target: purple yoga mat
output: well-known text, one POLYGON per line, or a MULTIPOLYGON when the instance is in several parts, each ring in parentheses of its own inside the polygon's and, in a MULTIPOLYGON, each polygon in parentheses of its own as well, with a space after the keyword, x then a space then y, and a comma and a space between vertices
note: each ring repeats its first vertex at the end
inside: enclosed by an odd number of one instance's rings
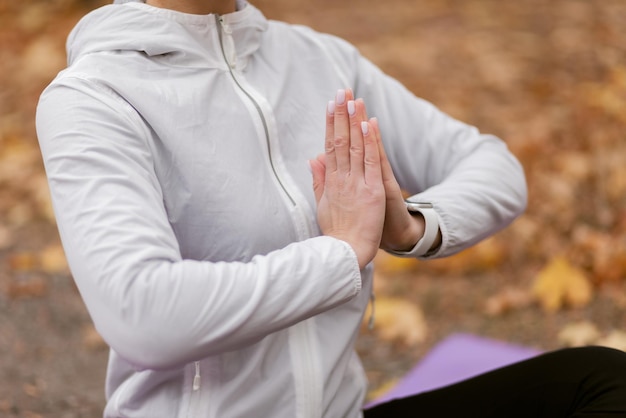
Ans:
POLYGON ((366 406, 370 407, 395 398, 399 398, 442 387, 491 370, 538 355, 542 351, 535 349, 468 334, 453 334, 445 339, 428 352, 424 358, 389 392, 366 406))

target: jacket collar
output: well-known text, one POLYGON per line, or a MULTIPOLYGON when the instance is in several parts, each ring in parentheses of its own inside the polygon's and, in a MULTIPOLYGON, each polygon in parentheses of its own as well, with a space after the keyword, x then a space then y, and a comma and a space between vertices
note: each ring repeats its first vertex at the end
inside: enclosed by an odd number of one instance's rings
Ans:
MULTIPOLYGON (((188 14, 146 5, 143 0, 116 0, 114 5, 105 6, 86 15, 74 29, 68 39, 68 63, 73 63, 81 57, 90 53, 112 51, 142 51, 149 56, 167 55, 172 62, 186 66, 204 65, 221 62, 221 52, 213 46, 207 46, 206 40, 194 42, 193 38, 188 37, 190 33, 217 35, 219 29, 216 14, 202 15, 188 14), (146 13, 153 13, 156 19, 146 19, 146 13)), ((245 0, 237 0, 238 11, 220 16, 221 20, 229 32, 228 41, 232 43, 237 56, 237 62, 240 69, 244 68, 250 56, 260 48, 264 32, 269 28, 269 22, 259 10, 245 0)))
MULTIPOLYGON (((262 35, 268 28, 269 24, 267 19, 261 11, 245 0, 236 0, 237 4, 237 11, 220 16, 222 21, 229 29, 231 33, 237 53, 237 61, 242 64, 246 63, 249 56, 256 52, 260 47, 262 39, 262 35)), ((218 29, 216 17, 214 14, 204 15, 197 15, 184 13, 166 9, 162 9, 145 5, 136 5, 144 9, 149 10, 166 18, 186 26, 201 26, 205 28, 213 28, 218 29)), ((115 3, 145 3, 145 0, 115 0, 115 3)), ((161 49, 156 48, 157 52, 161 49)), ((150 55, 150 51, 146 51, 150 55)))

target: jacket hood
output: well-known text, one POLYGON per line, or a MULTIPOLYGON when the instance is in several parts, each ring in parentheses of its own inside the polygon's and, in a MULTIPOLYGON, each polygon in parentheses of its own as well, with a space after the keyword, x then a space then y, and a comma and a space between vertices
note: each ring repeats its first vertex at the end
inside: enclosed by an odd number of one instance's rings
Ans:
MULTIPOLYGON (((210 50, 210 46, 189 34, 200 29, 207 31, 217 26, 216 15, 194 15, 146 5, 144 0, 115 0, 114 4, 101 7, 83 17, 69 35, 67 45, 68 64, 71 65, 83 56, 94 53, 135 51, 144 53, 149 56, 163 55, 167 54, 180 57, 186 61, 195 57, 199 58, 215 52, 210 50)), ((244 0, 237 0, 237 11, 220 17, 232 32, 234 41, 244 40, 245 49, 237 52, 238 58, 244 58, 257 50, 260 44, 262 32, 267 30, 268 22, 261 12, 244 0)))

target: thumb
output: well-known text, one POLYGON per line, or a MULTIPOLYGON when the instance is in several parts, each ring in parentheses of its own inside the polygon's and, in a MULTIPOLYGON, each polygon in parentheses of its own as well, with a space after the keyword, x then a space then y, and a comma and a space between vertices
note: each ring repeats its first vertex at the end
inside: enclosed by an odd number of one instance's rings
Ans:
POLYGON ((325 178, 325 166, 319 160, 315 159, 316 160, 309 160, 309 164, 311 169, 313 180, 313 186, 316 202, 319 203, 323 194, 324 190, 325 178))

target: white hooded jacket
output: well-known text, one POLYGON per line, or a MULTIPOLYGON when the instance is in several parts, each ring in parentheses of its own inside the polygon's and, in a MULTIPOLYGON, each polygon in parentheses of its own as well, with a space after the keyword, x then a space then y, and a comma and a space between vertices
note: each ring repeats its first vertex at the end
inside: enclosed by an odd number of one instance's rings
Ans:
POLYGON ((240 0, 237 12, 226 15, 191 15, 153 7, 138 1, 123 1, 93 11, 79 23, 68 39, 69 65, 42 94, 37 116, 37 128, 60 232, 72 273, 97 329, 111 347, 106 388, 106 417, 183 417, 352 418, 360 416, 366 390, 365 376, 353 346, 371 292, 372 266, 360 272, 353 250, 344 242, 320 235, 307 160, 323 152, 325 106, 339 88, 351 87, 379 120, 388 155, 400 185, 423 201, 434 203, 444 241, 434 257, 449 255, 467 247, 511 222, 526 206, 524 172, 503 143, 445 115, 385 75, 344 41, 306 28, 267 20, 255 7, 240 0))

